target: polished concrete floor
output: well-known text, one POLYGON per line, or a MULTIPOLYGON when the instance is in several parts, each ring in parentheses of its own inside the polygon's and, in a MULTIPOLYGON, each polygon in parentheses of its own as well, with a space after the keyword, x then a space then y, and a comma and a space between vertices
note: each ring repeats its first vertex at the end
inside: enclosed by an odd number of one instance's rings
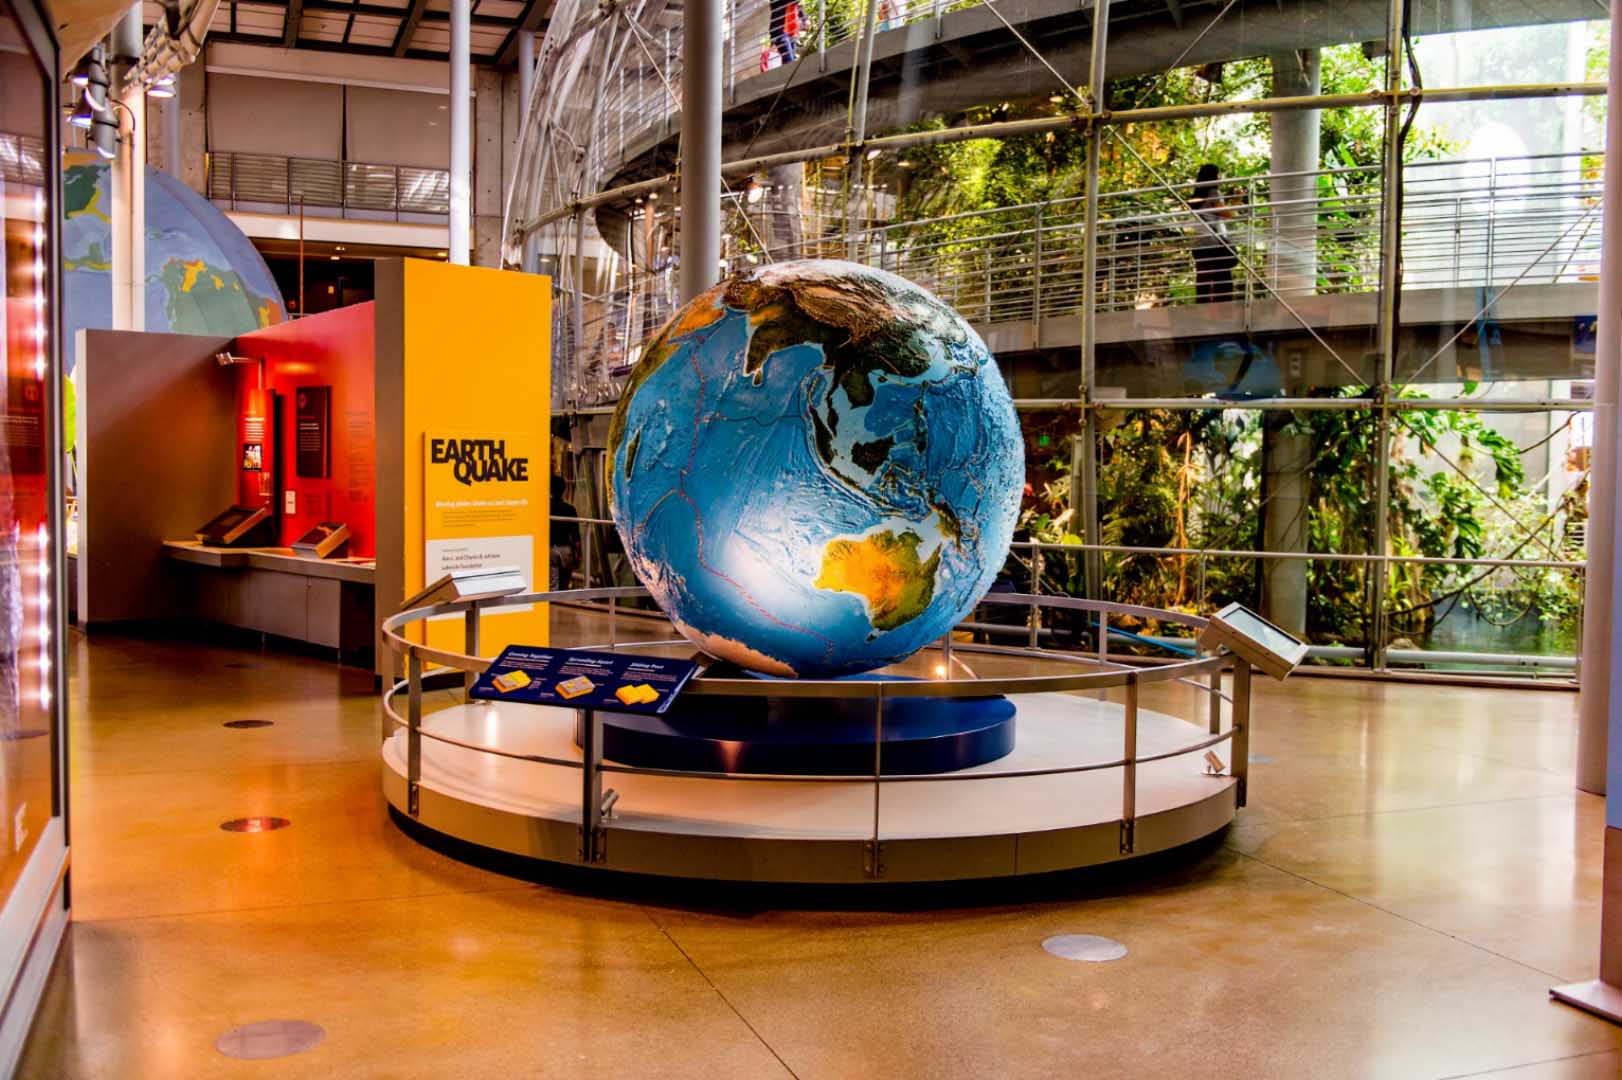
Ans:
POLYGON ((652 886, 592 894, 574 882, 538 884, 464 865, 416 844, 389 821, 378 787, 379 714, 368 676, 313 659, 223 645, 77 637, 72 653, 71 773, 74 922, 24 1058, 22 1076, 40 1078, 776 1077, 1496 1077, 1520 1079, 1622 1077, 1622 1030, 1548 1001, 1549 985, 1593 976, 1597 951, 1601 801, 1572 792, 1573 695, 1306 679, 1260 684, 1250 805, 1220 841, 1146 868, 1045 883, 926 893, 786 909, 771 896, 652 886), (214 1041, 240 1024, 305 1020, 325 1030, 322 1042, 297 1056, 246 1062, 221 1055, 214 1041), (1093 965, 1048 956, 1040 942, 1057 933, 1103 934, 1127 945, 1126 958, 1093 965), (289 818, 281 831, 228 834, 218 824, 248 814, 289 818), (220 726, 231 719, 271 719, 273 726, 238 731, 220 726))

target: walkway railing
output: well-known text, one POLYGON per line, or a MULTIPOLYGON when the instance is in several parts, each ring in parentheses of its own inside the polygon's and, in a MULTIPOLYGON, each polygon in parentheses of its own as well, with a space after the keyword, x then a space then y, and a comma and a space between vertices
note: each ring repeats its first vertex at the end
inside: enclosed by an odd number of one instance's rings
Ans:
MULTIPOLYGON (((659 26, 639 26, 619 53, 618 62, 606 77, 601 107, 594 111, 595 130, 590 152, 595 166, 610 174, 646 149, 645 138, 651 134, 661 138, 674 134, 681 93, 680 25, 673 19, 659 26)), ((859 35, 863 7, 818 0, 800 0, 792 6, 780 0, 774 28, 773 0, 723 0, 723 57, 724 103, 736 102, 741 84, 788 64, 819 72, 828 70, 830 49, 859 35)), ((946 12, 980 5, 981 0, 879 0, 876 25, 880 32, 939 18, 946 12)))
MULTIPOLYGON (((1460 558, 1368 553, 1274 552, 1080 543, 1058 544, 1024 540, 1011 544, 1010 571, 988 596, 987 603, 1008 605, 1010 596, 1024 597, 1023 612, 1018 601, 1001 610, 1015 619, 981 621, 978 611, 958 627, 986 640, 998 637, 1021 641, 1029 647, 1073 648, 1090 636, 1101 660, 1109 657, 1111 627, 1106 617, 1078 632, 1072 624, 1041 615, 1040 597, 1068 597, 1061 582, 1075 578, 1076 563, 1090 551, 1121 559, 1144 559, 1182 565, 1192 588, 1186 603, 1195 612, 1215 609, 1233 597, 1218 601, 1206 592, 1207 568, 1227 561, 1296 562, 1394 567, 1449 566, 1463 569, 1544 572, 1570 576, 1585 582, 1587 562, 1568 560, 1460 558)), ((1389 647, 1382 651, 1387 670, 1441 667, 1551 673, 1550 685, 1570 685, 1577 672, 1579 644, 1574 652, 1529 653, 1389 647)), ((568 569, 558 586, 569 589, 577 584, 595 590, 629 579, 628 567, 609 558, 617 548, 614 522, 606 518, 553 516, 551 522, 576 524, 581 536, 580 565, 568 569)), ((1361 665, 1371 653, 1365 646, 1322 642, 1309 645, 1308 659, 1361 665)), ((1149 639, 1171 649, 1193 649, 1192 637, 1149 639)))
MULTIPOLYGON (((1498 289, 1510 285, 1589 284, 1598 280, 1603 159, 1597 155, 1563 154, 1500 159, 1418 162, 1405 166, 1403 247, 1404 287, 1498 289)), ((853 258, 893 271, 930 288, 977 326, 1079 317, 1084 298, 1085 200, 1071 198, 871 227, 850 234, 809 236, 798 247, 745 251, 736 262, 809 257, 853 258)), ((1367 293, 1379 289, 1379 232, 1382 209, 1378 169, 1359 168, 1237 178, 1223 183, 1226 242, 1241 261, 1216 298, 1252 307, 1309 295, 1367 293), (1273 193, 1278 187, 1318 192, 1312 198, 1278 200, 1273 193)), ((1191 208, 1197 192, 1190 184, 1107 193, 1100 199, 1096 308, 1101 314, 1195 303, 1195 250, 1204 229, 1191 208)), ((615 291, 587 298, 581 327, 580 378, 610 401, 644 342, 674 310, 675 275, 662 271, 634 273, 615 291)), ((556 356, 575 356, 572 325, 560 318, 556 356)), ((763 226, 749 235, 770 236, 763 226)))
MULTIPOLYGON (((993 645, 954 644, 949 636, 937 644, 948 676, 925 680, 780 680, 771 684, 774 696, 868 700, 874 712, 872 776, 749 774, 627 766, 603 761, 602 718, 590 709, 580 709, 581 758, 529 754, 453 737, 424 724, 424 673, 430 665, 463 673, 466 685, 490 663, 479 656, 481 614, 506 607, 546 602, 605 601, 611 610, 619 601, 646 597, 646 590, 636 587, 547 592, 448 603, 400 612, 381 623, 384 646, 405 669, 405 679, 394 682, 383 698, 385 740, 403 731, 408 815, 418 815, 424 740, 483 754, 581 771, 580 862, 603 863, 606 809, 614 801, 604 789, 604 776, 622 774, 760 783, 871 785, 873 811, 867 876, 881 878, 882 792, 887 785, 924 782, 979 782, 1119 769, 1121 779, 1120 852, 1129 855, 1136 849, 1139 765, 1199 753, 1231 741, 1229 774, 1237 781, 1236 805, 1245 806, 1249 756, 1251 665, 1226 651, 1145 667, 1126 667, 1108 660, 1106 632, 1098 658, 993 645), (1114 690, 1125 694, 1121 717, 1122 751, 1118 758, 1081 764, 1020 769, 989 767, 947 774, 886 775, 882 759, 887 698, 952 698, 1114 690), (1207 696, 1198 722, 1209 734, 1189 744, 1148 753, 1139 750, 1139 699, 1144 686, 1180 682, 1207 696), (1071 669, 1061 674, 997 677, 955 676, 954 651, 1047 661, 1071 669), (463 616, 465 652, 435 648, 407 639, 408 627, 445 614, 463 616), (1222 691, 1223 674, 1231 673, 1231 694, 1222 691), (1222 727, 1222 702, 1229 702, 1227 727, 1222 727), (403 693, 407 707, 403 716, 395 703, 403 693)), ((1155 619, 1190 628, 1196 637, 1208 620, 1182 613, 1062 597, 992 596, 987 603, 1091 613, 1105 627, 1111 616, 1155 619)), ((763 686, 759 680, 699 677, 690 680, 684 695, 759 699, 763 686)), ((633 649, 689 644, 683 640, 618 642, 611 622, 609 642, 588 647, 633 649)))
POLYGON ((447 215, 449 210, 449 170, 393 165, 216 151, 206 155, 208 198, 229 209, 274 210, 292 214, 302 205, 306 210, 339 211, 339 215, 372 218, 388 214, 398 220, 404 215, 447 215))

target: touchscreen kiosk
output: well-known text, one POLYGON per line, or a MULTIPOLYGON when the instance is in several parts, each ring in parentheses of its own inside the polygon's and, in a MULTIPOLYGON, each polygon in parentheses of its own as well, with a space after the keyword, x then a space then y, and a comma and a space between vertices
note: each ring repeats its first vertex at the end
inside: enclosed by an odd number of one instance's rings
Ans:
POLYGON ((1209 648, 1223 646, 1246 660, 1253 666, 1276 679, 1283 680, 1302 662, 1307 652, 1307 645, 1236 601, 1212 615, 1201 637, 1201 643, 1209 648))
POLYGON ((312 528, 295 540, 291 546, 295 553, 303 557, 324 558, 335 555, 341 555, 347 550, 350 537, 350 532, 346 524, 338 522, 322 522, 312 528))
POLYGON ((195 535, 197 540, 206 545, 221 547, 240 546, 262 546, 272 544, 274 527, 271 511, 268 507, 250 507, 234 505, 197 529, 195 535))

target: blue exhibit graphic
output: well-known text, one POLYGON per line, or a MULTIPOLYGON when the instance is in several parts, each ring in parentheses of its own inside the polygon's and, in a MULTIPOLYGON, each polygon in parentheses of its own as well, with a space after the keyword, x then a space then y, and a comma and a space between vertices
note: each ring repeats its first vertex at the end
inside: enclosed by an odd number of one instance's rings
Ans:
POLYGON ((477 699, 589 709, 612 709, 620 712, 659 714, 666 711, 698 669, 693 661, 652 656, 512 644, 508 647, 479 675, 469 693, 477 699))
MULTIPOLYGON (((146 294, 145 327, 147 331, 232 336, 281 322, 285 317, 284 300, 265 262, 246 236, 210 202, 167 174, 147 166, 145 180, 146 248, 145 252, 146 294)), ((91 153, 71 152, 63 156, 64 217, 62 234, 64 310, 64 370, 70 374, 76 369, 75 336, 78 329, 108 329, 113 325, 109 164, 91 153)))
POLYGON ((932 294, 894 274, 839 261, 813 260, 770 265, 734 276, 687 304, 645 348, 614 416, 608 440, 611 512, 635 573, 680 631, 706 652, 761 674, 829 678, 865 671, 901 660, 944 634, 977 604, 1006 559, 1023 489, 1023 446, 1012 400, 991 354, 964 320, 932 294))

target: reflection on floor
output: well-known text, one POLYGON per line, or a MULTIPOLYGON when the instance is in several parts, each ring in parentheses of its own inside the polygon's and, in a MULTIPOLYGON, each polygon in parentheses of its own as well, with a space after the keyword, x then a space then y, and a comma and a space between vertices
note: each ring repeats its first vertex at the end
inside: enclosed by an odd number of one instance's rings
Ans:
MULTIPOLYGON (((379 714, 368 676, 315 659, 208 644, 100 638, 72 649, 73 926, 21 1070, 32 1078, 693 1076, 698 1077, 1446 1077, 1609 1077, 1622 1075, 1622 1031, 1547 1000, 1548 985, 1592 977, 1597 949, 1601 802, 1571 790, 1574 697, 1566 693, 1439 688, 1319 679, 1261 685, 1250 806, 1222 842, 1134 872, 784 910, 759 895, 644 885, 591 894, 575 882, 536 884, 463 865, 413 842, 389 822, 378 787, 379 714), (319 1024, 326 1038, 300 1055, 255 1063, 222 1056, 215 1039, 240 1025, 289 1019, 319 1024), (1100 934, 1126 944, 1126 958, 1098 964, 1062 960, 1041 950, 1047 936, 1100 934), (225 833, 219 823, 252 814, 288 817, 292 826, 268 833, 225 833), (271 727, 225 729, 238 719, 272 719, 271 727)), ((558 613, 562 642, 593 640, 578 616, 558 613)))

